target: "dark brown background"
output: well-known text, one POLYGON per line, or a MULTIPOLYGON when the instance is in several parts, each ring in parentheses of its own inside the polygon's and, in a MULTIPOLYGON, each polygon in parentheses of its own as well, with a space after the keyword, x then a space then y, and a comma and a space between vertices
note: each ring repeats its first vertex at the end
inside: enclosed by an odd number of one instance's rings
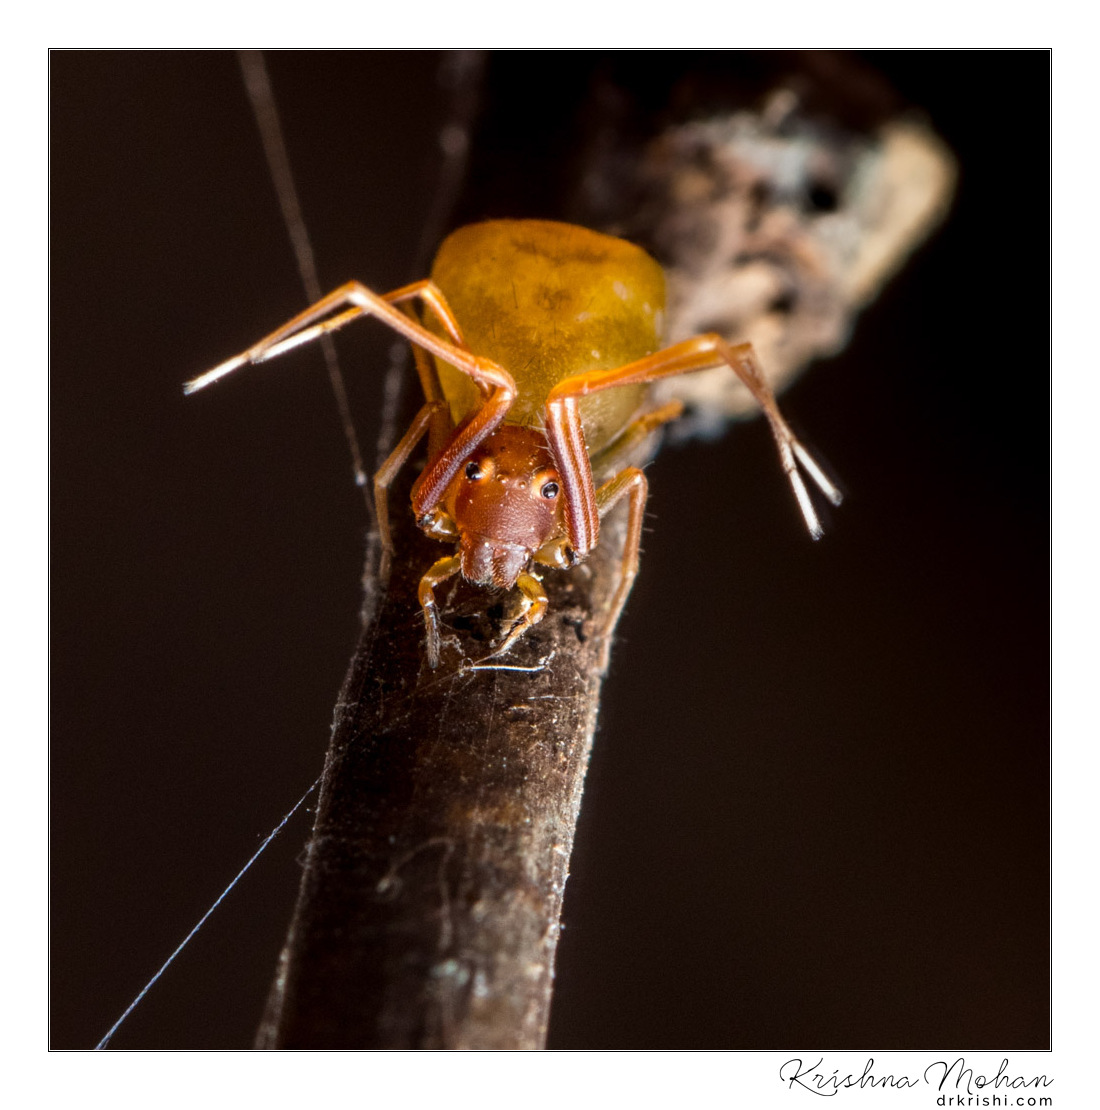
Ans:
MULTIPOLYGON (((652 492, 643 566, 612 662, 568 888, 550 1045, 607 1048, 1040 1048, 1048 1043, 1048 55, 1021 53, 864 55, 955 149, 962 173, 951 220, 863 317, 848 350, 814 369, 785 396, 785 407, 850 493, 821 544, 808 542, 760 423, 736 426, 722 441, 667 450, 649 472, 652 492)), ((318 352, 259 369, 185 402, 179 383, 238 351, 302 307, 303 296, 233 54, 57 52, 51 56, 52 188, 52 753, 51 1044, 91 1047, 319 770, 334 700, 356 635, 364 515, 318 352)), ((445 103, 433 54, 296 54, 268 58, 324 288, 355 277, 380 290, 406 282, 434 183, 437 133, 445 103)), ((703 88, 731 73, 782 73, 787 55, 498 55, 494 58, 464 217, 557 214, 596 74, 630 89, 640 110, 661 111, 672 88, 703 88)), ((116 1047, 243 1047, 250 1044, 297 888, 297 856, 309 824, 297 818, 116 1037, 116 1047)), ((367 324, 343 334, 340 349, 363 442, 373 444, 388 335, 367 324)))

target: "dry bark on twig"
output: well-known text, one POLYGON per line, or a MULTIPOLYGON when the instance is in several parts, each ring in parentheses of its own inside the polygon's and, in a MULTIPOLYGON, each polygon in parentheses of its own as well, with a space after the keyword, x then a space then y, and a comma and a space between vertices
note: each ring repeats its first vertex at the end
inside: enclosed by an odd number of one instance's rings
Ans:
POLYGON ((597 711, 606 630, 599 626, 618 579, 622 530, 609 526, 596 553, 581 567, 545 577, 551 606, 547 618, 505 657, 486 659, 501 631, 501 598, 485 612, 486 592, 459 585, 440 598, 448 633, 439 670, 431 671, 424 660, 416 580, 441 548, 421 537, 407 512, 396 524, 401 560, 375 618, 363 633, 340 700, 299 902, 259 1040, 260 1047, 531 1048, 544 1044, 562 896, 597 711))
MULTIPOLYGON (((944 145, 924 126, 908 118, 890 120, 869 134, 843 130, 802 113, 798 97, 787 87, 770 95, 761 112, 743 111, 666 128, 641 156, 617 167, 634 182, 635 206, 622 220, 608 220, 606 229, 640 241, 664 264, 669 282, 669 339, 672 343, 710 330, 754 345, 774 391, 779 392, 813 361, 837 353, 846 343, 857 316, 945 214, 953 190, 956 166, 944 145)), ((661 382, 654 392, 663 400, 678 399, 690 406, 689 418, 675 426, 673 436, 716 433, 730 419, 755 414, 758 406, 745 386, 722 367, 661 382)), ((608 195, 620 184, 610 168, 605 181, 593 176, 589 187, 608 195)))

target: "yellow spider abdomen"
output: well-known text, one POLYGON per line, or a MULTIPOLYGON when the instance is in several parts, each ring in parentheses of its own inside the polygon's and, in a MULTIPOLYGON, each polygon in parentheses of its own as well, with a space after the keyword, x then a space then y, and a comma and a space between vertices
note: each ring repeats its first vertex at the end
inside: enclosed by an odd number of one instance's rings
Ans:
MULTIPOLYGON (((450 305, 472 352, 501 364, 514 378, 519 392, 505 422, 541 426, 547 395, 558 382, 589 370, 618 368, 659 350, 662 346, 666 283, 660 266, 645 252, 627 241, 568 224, 536 220, 497 220, 461 227, 447 238, 438 251, 431 275, 450 305)), ((639 407, 648 387, 639 383, 581 398, 579 406, 588 451, 596 451, 626 426, 639 407)), ((480 402, 480 394, 469 376, 436 359, 442 385, 456 423, 480 402)))

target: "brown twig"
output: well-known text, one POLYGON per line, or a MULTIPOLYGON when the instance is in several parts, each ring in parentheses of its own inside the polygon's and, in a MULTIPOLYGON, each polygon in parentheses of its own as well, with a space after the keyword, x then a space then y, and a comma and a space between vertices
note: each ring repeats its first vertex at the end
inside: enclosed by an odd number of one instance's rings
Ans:
POLYGON ((571 572, 546 576, 551 613, 506 656, 488 659, 500 631, 500 606, 484 612, 484 592, 460 586, 441 605, 454 632, 444 640, 443 664, 433 673, 424 662, 416 579, 439 550, 403 516, 396 539, 403 557, 375 618, 363 632, 339 704, 298 905, 258 1041, 261 1047, 400 1047, 535 1048, 544 1044, 563 890, 595 723, 601 680, 598 663, 607 633, 595 615, 605 612, 617 581, 622 536, 610 528, 593 559, 571 572))

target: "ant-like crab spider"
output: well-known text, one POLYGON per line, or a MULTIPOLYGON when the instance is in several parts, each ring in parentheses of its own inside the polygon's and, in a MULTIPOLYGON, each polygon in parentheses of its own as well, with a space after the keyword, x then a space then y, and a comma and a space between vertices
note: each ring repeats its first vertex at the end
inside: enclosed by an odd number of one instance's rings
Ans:
POLYGON ((614 626, 635 578, 648 482, 638 466, 616 467, 653 430, 681 413, 678 401, 646 409, 647 386, 658 379, 727 364, 752 393, 769 421, 782 462, 812 537, 820 537, 821 527, 799 471, 800 464, 830 501, 839 505, 841 495, 791 432, 747 342, 731 346, 717 334, 701 335, 662 349, 665 284, 661 267, 641 249, 623 240, 564 223, 501 220, 460 227, 439 247, 430 278, 380 296, 355 281, 342 286, 236 357, 186 384, 185 392, 198 390, 245 364, 263 362, 363 316, 377 317, 412 343, 426 401, 373 482, 386 576, 393 551, 387 504, 388 487, 426 433, 430 460, 412 488, 412 510, 425 534, 457 545, 457 551, 436 561, 420 579, 419 600, 424 614, 428 662, 439 665, 440 639, 435 588, 458 573, 475 585, 520 589, 524 605, 495 654, 501 654, 544 617, 548 602, 534 565, 568 568, 589 554, 598 543, 600 520, 625 497, 630 505, 620 584, 610 606, 609 627, 614 626), (412 314, 415 300, 426 309, 427 325, 412 314), (596 488, 593 471, 612 475, 596 488))

